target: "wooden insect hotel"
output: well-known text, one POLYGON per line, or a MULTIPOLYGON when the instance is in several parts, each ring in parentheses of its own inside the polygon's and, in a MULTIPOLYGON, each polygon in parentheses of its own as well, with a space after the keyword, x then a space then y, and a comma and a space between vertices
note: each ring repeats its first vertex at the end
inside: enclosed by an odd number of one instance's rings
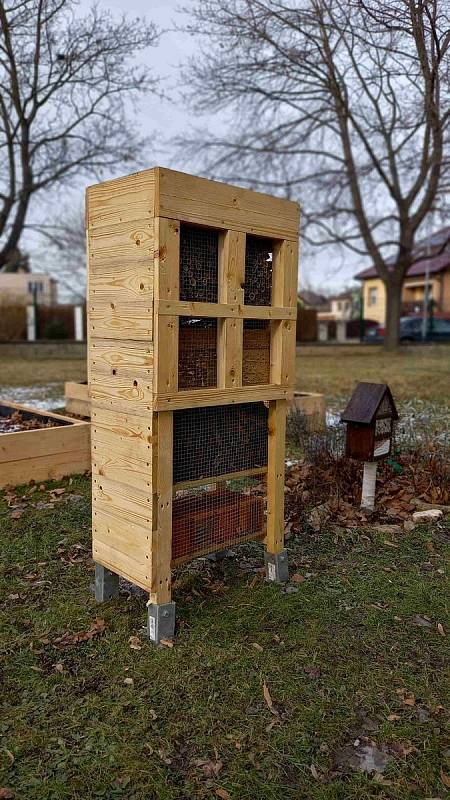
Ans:
POLYGON ((96 597, 101 601, 118 593, 118 574, 149 592, 149 637, 155 642, 173 635, 175 615, 171 594, 171 569, 187 560, 253 539, 265 541, 268 579, 279 581, 288 579, 284 534, 284 465, 286 404, 293 395, 297 290, 299 206, 294 202, 161 168, 155 168, 90 187, 87 192, 89 352, 89 376, 92 428, 93 518, 93 556, 96 563, 96 597))

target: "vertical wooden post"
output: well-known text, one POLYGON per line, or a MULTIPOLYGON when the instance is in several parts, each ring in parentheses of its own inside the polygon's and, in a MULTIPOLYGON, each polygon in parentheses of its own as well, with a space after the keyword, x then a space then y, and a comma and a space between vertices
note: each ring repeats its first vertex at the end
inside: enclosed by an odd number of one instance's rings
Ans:
MULTIPOLYGON (((178 220, 155 218, 155 316, 154 320, 155 340, 155 363, 154 392, 177 391, 178 383, 178 317, 158 315, 158 300, 179 300, 179 252, 180 224, 178 220)), ((163 604, 170 602, 171 598, 172 520, 173 450, 173 412, 160 412, 153 417, 157 434, 154 452, 153 485, 156 490, 154 495, 155 505, 153 516, 150 603, 163 604)))
POLYGON ((170 391, 177 391, 178 383, 178 334, 179 318, 175 316, 158 315, 158 300, 170 300, 177 301, 179 297, 179 254, 180 224, 178 220, 162 218, 155 218, 155 299, 154 310, 155 356, 154 393, 170 391))
MULTIPOLYGON (((277 306, 296 308, 297 302, 298 241, 283 240, 275 243, 273 255, 273 276, 272 305, 277 306)), ((294 382, 296 336, 296 320, 280 320, 272 322, 271 349, 271 383, 286 386, 292 386, 294 382)))
POLYGON ((156 488, 155 499, 155 507, 153 511, 153 523, 151 557, 151 581, 150 602, 159 604, 168 603, 171 599, 171 569, 172 547, 172 496, 173 474, 172 462, 173 454, 173 412, 161 412, 156 415, 157 441, 153 477, 156 488))
POLYGON ((267 528, 266 545, 268 553, 276 554, 282 552, 284 545, 284 485, 285 463, 286 400, 281 399, 269 402, 268 437, 268 461, 267 484, 267 528))
MULTIPOLYGON (((236 304, 242 304, 244 296, 245 264, 245 234, 237 231, 227 231, 221 236, 219 254, 219 286, 218 299, 219 303, 236 304)), ((218 320, 217 375, 217 387, 222 388, 238 388, 242 386, 243 327, 243 319, 230 318, 218 320)))

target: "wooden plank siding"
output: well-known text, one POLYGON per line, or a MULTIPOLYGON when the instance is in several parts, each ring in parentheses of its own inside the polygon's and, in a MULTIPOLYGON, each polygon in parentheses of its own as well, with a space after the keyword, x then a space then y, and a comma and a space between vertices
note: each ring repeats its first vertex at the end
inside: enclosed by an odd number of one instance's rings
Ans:
POLYGON ((153 500, 152 467, 155 444, 152 434, 152 409, 154 354, 153 340, 154 254, 154 176, 151 170, 90 187, 87 194, 87 230, 89 271, 88 292, 88 322, 89 380, 92 421, 93 523, 93 556, 97 562, 148 590, 151 584, 151 537, 153 500))

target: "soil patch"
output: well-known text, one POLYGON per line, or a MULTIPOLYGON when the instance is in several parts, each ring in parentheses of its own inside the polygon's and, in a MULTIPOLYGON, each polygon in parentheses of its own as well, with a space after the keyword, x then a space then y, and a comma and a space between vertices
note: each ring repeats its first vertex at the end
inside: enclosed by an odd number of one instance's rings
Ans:
POLYGON ((0 434, 21 431, 55 427, 59 424, 54 420, 43 417, 24 418, 20 411, 15 411, 10 416, 0 417, 0 434))

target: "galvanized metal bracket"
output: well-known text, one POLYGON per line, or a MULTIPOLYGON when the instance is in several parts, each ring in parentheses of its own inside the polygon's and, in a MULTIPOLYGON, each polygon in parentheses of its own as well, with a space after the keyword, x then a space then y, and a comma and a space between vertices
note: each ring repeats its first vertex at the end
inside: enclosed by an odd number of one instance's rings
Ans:
POLYGON ((159 644, 163 638, 169 640, 174 637, 175 627, 175 602, 172 602, 161 604, 152 603, 148 605, 148 626, 147 630, 150 641, 155 644, 159 644))
POLYGON ((119 593, 119 576, 103 566, 99 564, 95 564, 95 598, 97 602, 106 602, 118 597, 119 593))
POLYGON ((283 549, 280 553, 272 554, 274 553, 265 552, 266 577, 268 581, 279 583, 286 583, 289 579, 289 570, 287 549, 283 549))

